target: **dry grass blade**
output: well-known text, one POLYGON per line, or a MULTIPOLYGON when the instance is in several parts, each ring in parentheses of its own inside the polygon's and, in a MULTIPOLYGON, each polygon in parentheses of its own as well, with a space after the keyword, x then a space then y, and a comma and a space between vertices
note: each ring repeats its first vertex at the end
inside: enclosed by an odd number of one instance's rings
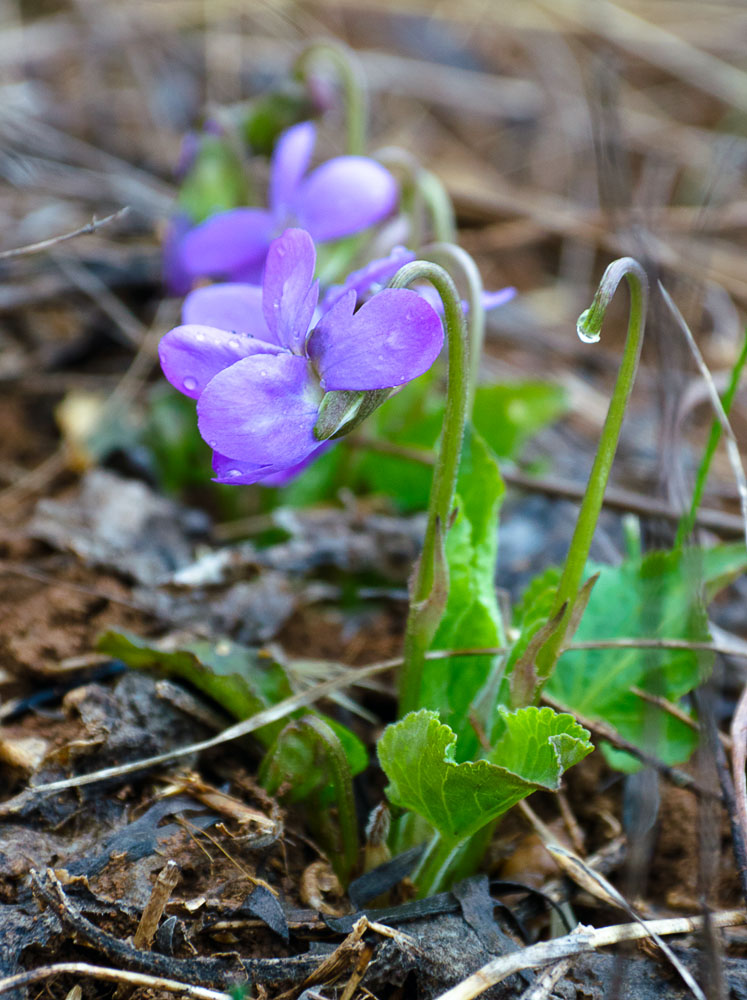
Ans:
MULTIPOLYGON (((741 829, 742 839, 747 842, 747 780, 745 769, 747 762, 747 686, 745 686, 737 706, 731 726, 733 771, 735 818, 741 829)), ((741 871, 743 886, 747 872, 741 871)), ((737 858, 738 865, 741 859, 737 858)))
POLYGON ((712 377, 694 338, 684 318, 668 292, 659 281, 659 288, 666 304, 685 337, 707 387, 713 408, 724 432, 729 459, 737 485, 744 526, 744 535, 747 543, 747 481, 742 463, 736 438, 720 398, 712 377))
MULTIPOLYGON (((439 996, 436 1000, 470 1000, 513 974, 528 969, 541 967, 567 957, 596 950, 626 941, 650 939, 653 933, 660 935, 685 934, 700 931, 703 927, 703 917, 686 917, 617 925, 599 929, 584 927, 576 928, 571 934, 532 946, 506 956, 502 956, 490 962, 456 986, 439 996)), ((711 919, 715 927, 726 927, 744 925, 747 921, 747 915, 743 911, 733 910, 712 914, 711 919)))
POLYGON ((41 967, 0 980, 0 995, 20 987, 45 980, 61 974, 69 974, 125 984, 131 986, 177 993, 195 1000, 231 1000, 231 996, 225 993, 161 977, 98 966, 80 962, 63 962, 41 967))
POLYGON ((37 786, 31 786, 21 795, 47 794, 104 780, 159 766, 177 759, 238 739, 270 723, 286 717, 295 710, 309 705, 339 689, 399 665, 400 659, 381 662, 364 667, 352 669, 303 693, 295 694, 253 716, 226 729, 215 737, 148 758, 100 770, 89 774, 37 786))
MULTIPOLYGON (((563 872, 592 894, 625 910, 628 915, 639 923, 642 927, 646 927, 646 923, 628 902, 606 878, 592 869, 580 858, 557 843, 545 843, 545 848, 552 856, 563 872)), ((706 1000, 705 995, 690 973, 682 964, 659 934, 650 929, 650 936, 676 970, 693 994, 699 1000, 706 1000)))
POLYGON ((555 16, 568 19, 595 33, 600 34, 638 58, 647 60, 657 67, 663 66, 674 76, 722 100, 726 105, 747 110, 747 75, 741 69, 713 56, 649 19, 644 18, 609 0, 600 0, 595 4, 594 17, 590 19, 588 7, 577 0, 564 0, 564 3, 539 4, 555 16))

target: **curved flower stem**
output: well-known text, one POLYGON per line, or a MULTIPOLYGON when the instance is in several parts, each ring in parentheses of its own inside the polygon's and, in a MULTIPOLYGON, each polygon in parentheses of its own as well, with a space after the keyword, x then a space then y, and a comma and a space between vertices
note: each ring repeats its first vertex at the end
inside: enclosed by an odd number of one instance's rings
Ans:
POLYGON ((448 192, 436 174, 424 168, 416 157, 406 150, 393 146, 378 150, 375 157, 384 165, 401 172, 403 196, 402 200, 404 213, 409 217, 411 230, 409 244, 417 251, 422 245, 428 220, 433 240, 444 243, 455 243, 457 234, 454 207, 448 192))
POLYGON ((440 449, 431 486, 426 529, 422 552, 415 571, 405 637, 404 662, 400 677, 400 716, 418 707, 425 654, 438 625, 445 606, 448 589, 447 572, 442 549, 443 535, 450 522, 457 473, 466 420, 469 382, 466 320, 459 295, 450 274, 438 265, 423 261, 415 261, 402 267, 390 282, 391 288, 403 288, 418 280, 427 280, 435 287, 444 305, 444 321, 448 345, 448 375, 446 404, 440 449))
POLYGON ((342 44, 327 40, 321 40, 312 43, 300 54, 294 66, 294 74, 304 80, 308 77, 310 64, 320 57, 326 59, 334 65, 343 90, 347 122, 347 152, 351 155, 361 155, 365 152, 368 115, 368 96, 366 80, 361 64, 353 50, 342 44))
POLYGON ((421 168, 415 177, 418 193, 429 213, 434 239, 441 243, 456 244, 457 234, 454 207, 450 197, 443 183, 436 174, 426 169, 421 168))
POLYGON ((468 414, 472 411, 485 335, 485 310, 483 304, 484 287, 478 267, 470 254, 453 242, 438 242, 423 248, 423 254, 449 267, 452 274, 455 270, 460 271, 466 285, 468 306, 467 321, 469 340, 469 362, 470 370, 468 404, 468 414))
POLYGON ((553 670, 564 642, 568 625, 579 590, 617 446, 623 418, 635 377, 642 344, 648 301, 648 279, 641 265, 634 258, 626 257, 612 262, 605 271, 591 305, 579 318, 577 328, 578 336, 587 343, 597 343, 606 310, 622 278, 626 277, 630 296, 629 321, 623 357, 595 458, 550 616, 557 615, 565 604, 567 609, 558 628, 537 655, 536 665, 539 688, 536 692, 536 698, 553 670))

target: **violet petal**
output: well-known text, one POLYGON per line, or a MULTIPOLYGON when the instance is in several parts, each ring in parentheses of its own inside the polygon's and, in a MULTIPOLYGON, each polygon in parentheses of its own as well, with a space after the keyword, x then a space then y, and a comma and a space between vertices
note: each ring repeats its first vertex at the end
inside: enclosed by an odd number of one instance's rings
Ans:
POLYGON ((240 360, 255 354, 276 354, 282 351, 278 346, 255 338, 206 325, 189 324, 174 328, 162 337, 158 349, 161 366, 168 381, 183 394, 196 399, 215 375, 240 360))
POLYGON ((345 156, 333 159, 314 170, 299 186, 293 206, 299 225, 310 232, 315 241, 333 240, 358 232, 380 221, 392 212, 396 206, 398 194, 396 182, 388 170, 372 159, 356 156, 345 156))
POLYGON ((215 482, 235 485, 255 483, 274 473, 279 475, 283 473, 276 473, 275 466, 260 465, 229 458, 217 452, 213 452, 213 469, 216 474, 214 478, 215 482))
POLYGON ((186 215, 177 215, 169 221, 163 240, 162 249, 162 272, 163 280, 169 294, 175 296, 185 295, 190 289, 192 284, 192 276, 183 266, 181 255, 182 244, 186 234, 194 227, 192 222, 186 215))
POLYGON ((316 137, 316 128, 312 122, 303 122, 286 130, 280 137, 272 157, 269 191, 269 203, 272 211, 277 217, 288 211, 299 185, 309 166, 316 137))
POLYGON ((263 263, 271 239, 275 221, 270 212, 254 208, 238 208, 216 214, 187 233, 181 242, 180 251, 181 266, 192 276, 210 276, 230 278, 244 277, 247 269, 254 269, 263 263))
POLYGON ((362 301, 371 291, 378 291, 380 286, 384 286, 404 264, 416 259, 415 253, 402 246, 398 246, 393 248, 390 254, 386 257, 375 260, 349 275, 342 285, 332 286, 325 295, 321 304, 322 311, 326 311, 350 289, 355 290, 358 301, 362 301))
POLYGON ((316 257, 313 242, 308 233, 300 229, 287 229, 281 236, 273 241, 268 252, 263 283, 263 310, 267 325, 275 341, 297 354, 301 354, 318 299, 318 282, 313 282, 313 277, 316 257))
POLYGON ((332 446, 334 442, 326 441, 320 444, 316 449, 305 457, 302 461, 280 471, 270 473, 262 477, 259 481, 262 486, 271 487, 283 487, 299 475, 314 461, 325 451, 332 446))
POLYGON ((242 333, 269 342, 274 342, 273 337, 266 324, 262 308, 262 287, 241 283, 219 283, 195 289, 186 298, 182 307, 182 323, 187 324, 202 324, 242 333))
POLYGON ((441 320, 429 304, 415 292, 405 289, 387 289, 378 293, 360 308, 350 319, 346 319, 339 303, 325 315, 309 339, 309 354, 317 367, 324 390, 369 390, 398 386, 419 376, 431 366, 440 353, 444 336, 441 320))
POLYGON ((485 311, 489 311, 503 305, 514 298, 518 291, 513 287, 510 286, 496 291, 484 291, 482 298, 482 303, 485 311))
POLYGON ((220 372, 208 383, 198 401, 198 428, 210 447, 227 457, 259 466, 265 465, 280 469, 297 463, 319 445, 313 434, 321 393, 311 373, 306 359, 284 353, 280 355, 258 355, 241 360, 220 372))

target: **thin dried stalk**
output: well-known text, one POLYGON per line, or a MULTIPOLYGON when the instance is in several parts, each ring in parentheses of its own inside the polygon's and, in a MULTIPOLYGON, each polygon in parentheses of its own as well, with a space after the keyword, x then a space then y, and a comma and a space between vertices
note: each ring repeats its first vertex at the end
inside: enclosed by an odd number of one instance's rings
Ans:
MULTIPOLYGON (((568 935, 535 945, 496 959, 490 962, 456 986, 439 996, 436 1000, 470 1000, 509 976, 527 969, 540 967, 570 956, 596 950, 626 941, 650 939, 653 933, 660 935, 684 934, 702 931, 704 921, 702 917, 696 916, 617 925, 598 929, 581 926, 568 935)), ((711 921, 715 927, 737 926, 747 924, 747 915, 744 911, 734 910, 711 914, 711 921)))
POLYGON ((747 542, 747 481, 741 459, 737 441, 710 372, 691 332, 684 318, 668 292, 659 281, 659 288, 666 304, 685 337, 707 387, 713 408, 724 432, 728 456, 736 482, 739 495, 744 528, 745 541, 747 542))
POLYGON ((0 994, 5 993, 17 988, 62 974, 68 974, 127 984, 133 987, 142 987, 152 990, 162 990, 181 994, 194 1000, 231 1000, 230 994, 156 976, 126 971, 79 962, 62 962, 17 974, 0 980, 0 994))

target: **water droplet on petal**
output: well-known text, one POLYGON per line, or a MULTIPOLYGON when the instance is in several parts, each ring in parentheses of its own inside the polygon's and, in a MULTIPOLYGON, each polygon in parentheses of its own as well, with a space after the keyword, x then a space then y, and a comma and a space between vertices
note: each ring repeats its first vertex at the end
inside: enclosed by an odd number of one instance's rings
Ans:
POLYGON ((236 478, 241 475, 241 471, 238 469, 229 469, 225 474, 227 478, 236 478))
POLYGON ((196 391, 197 386, 197 382, 195 378, 188 376, 183 381, 184 389, 190 392, 196 391))
POLYGON ((240 342, 238 338, 234 337, 229 340, 228 344, 231 349, 236 350, 240 350, 240 342))
POLYGON ((268 375, 268 371, 263 369, 259 373, 261 377, 267 377, 268 375))
POLYGON ((197 332, 195 335, 195 340, 199 342, 203 342, 205 340, 205 336, 202 332, 197 332))

